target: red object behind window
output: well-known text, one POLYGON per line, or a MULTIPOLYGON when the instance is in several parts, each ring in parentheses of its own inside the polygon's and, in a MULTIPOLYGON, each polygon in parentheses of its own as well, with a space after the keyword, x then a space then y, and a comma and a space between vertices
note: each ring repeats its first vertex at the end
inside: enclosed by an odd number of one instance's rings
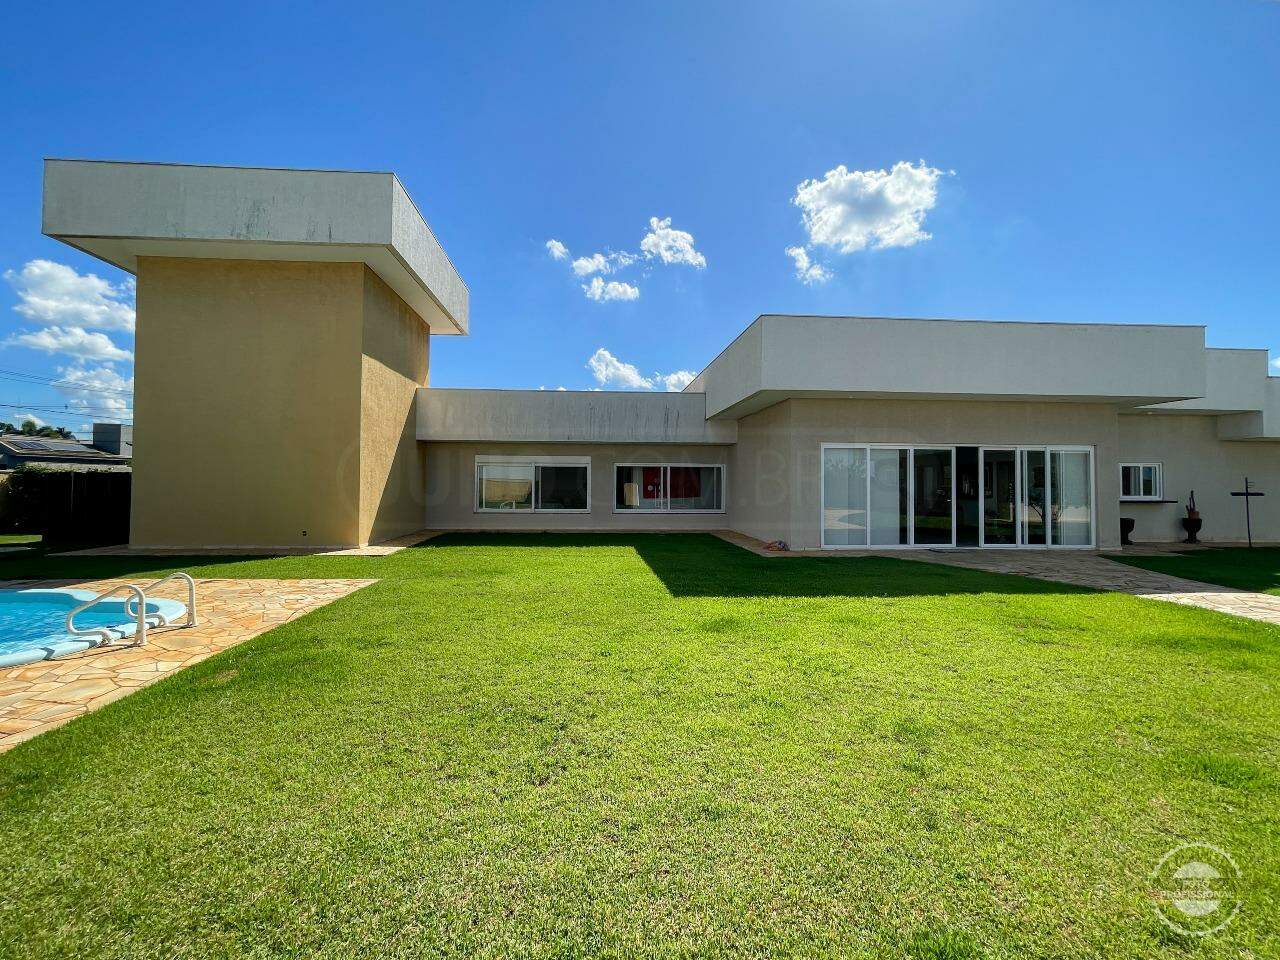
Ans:
POLYGON ((643 467, 642 472, 642 483, 643 487, 642 494, 643 499, 653 500, 662 498, 662 467, 643 467))
POLYGON ((698 468, 682 467, 671 467, 670 472, 670 498, 675 499, 698 499, 701 495, 701 472, 698 468))

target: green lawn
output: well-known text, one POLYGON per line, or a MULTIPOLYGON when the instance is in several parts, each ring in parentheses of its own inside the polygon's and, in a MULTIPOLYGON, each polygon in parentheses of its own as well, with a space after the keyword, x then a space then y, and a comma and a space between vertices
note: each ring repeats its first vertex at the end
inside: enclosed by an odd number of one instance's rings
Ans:
POLYGON ((40 543, 42 539, 41 535, 21 534, 0 534, 0 545, 12 545, 35 544, 40 543))
POLYGON ((0 576, 96 576, 182 566, 199 576, 379 576, 382 582, 0 756, 0 957, 498 957, 826 955, 878 957, 1263 957, 1280 955, 1280 629, 1186 607, 890 558, 761 558, 705 536, 452 536, 387 558, 289 558, 227 562, 88 558, 0 559, 0 576), (1167 931, 1152 912, 1148 876, 1164 852, 1186 840, 1206 840, 1230 851, 1246 875, 1246 904, 1226 932, 1192 942, 1167 931))
POLYGON ((1241 548, 1231 548, 1192 550, 1169 555, 1148 556, 1134 555, 1112 555, 1111 559, 1145 569, 1174 575, 1197 581, 1232 587, 1254 592, 1263 592, 1280 595, 1280 548, 1241 548))

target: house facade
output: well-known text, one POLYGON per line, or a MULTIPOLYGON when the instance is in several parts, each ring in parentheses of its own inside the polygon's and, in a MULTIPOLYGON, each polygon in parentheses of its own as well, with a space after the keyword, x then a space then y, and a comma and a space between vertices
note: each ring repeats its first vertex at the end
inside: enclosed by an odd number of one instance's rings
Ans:
POLYGON ((1133 520, 1135 541, 1179 541, 1187 497, 1194 491, 1206 542, 1244 540, 1243 480, 1273 495, 1251 503, 1254 540, 1280 540, 1280 378, 1268 376, 1268 351, 1207 349, 1203 326, 1004 322, 760 315, 681 393, 438 389, 429 385, 430 338, 468 333, 468 289, 393 174, 49 160, 45 171, 44 232, 137 276, 134 485, 130 542, 137 547, 275 547, 364 545, 426 528, 505 530, 730 530, 811 550, 887 548, 1095 549, 1119 546, 1122 518, 1133 520))

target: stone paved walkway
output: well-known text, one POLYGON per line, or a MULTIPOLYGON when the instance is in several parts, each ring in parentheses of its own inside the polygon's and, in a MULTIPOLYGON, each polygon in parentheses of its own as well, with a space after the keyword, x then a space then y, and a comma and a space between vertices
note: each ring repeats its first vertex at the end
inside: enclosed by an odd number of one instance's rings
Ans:
MULTIPOLYGON (((112 645, 53 660, 0 669, 0 752, 224 650, 360 589, 376 580, 239 580, 197 579, 198 625, 190 628, 173 627, 150 630, 145 646, 112 645)), ((4 588, 75 586, 100 592, 127 580, 81 581, 22 581, 0 582, 4 588)), ((159 594, 186 601, 185 586, 171 582, 159 594)))
POLYGON ((913 551, 900 554, 910 559, 1065 583, 1198 607, 1280 625, 1280 596, 1250 592, 1180 578, 1123 564, 1091 552, 1009 551, 956 550, 952 551, 913 551))
MULTIPOLYGON (((837 555, 877 555, 1028 577, 1193 606, 1280 625, 1280 596, 1262 593, 1252 593, 1163 574, 1120 563, 1089 551, 1001 550, 861 550, 842 552, 837 555)), ((830 551, 767 551, 762 542, 736 532, 718 531, 716 535, 731 543, 766 557, 832 556, 830 551)))

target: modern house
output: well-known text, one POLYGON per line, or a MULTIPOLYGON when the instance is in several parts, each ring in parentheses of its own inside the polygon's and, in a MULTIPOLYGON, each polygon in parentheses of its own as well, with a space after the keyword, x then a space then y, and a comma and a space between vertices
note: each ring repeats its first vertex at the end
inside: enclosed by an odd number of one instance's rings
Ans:
POLYGON ((46 162, 43 232, 136 275, 138 303, 132 544, 138 547, 354 546, 392 538, 424 528, 626 530, 727 529, 812 550, 875 547, 1099 548, 1119 545, 1121 516, 1135 520, 1135 540, 1181 540, 1182 503, 1194 489, 1207 541, 1245 538, 1244 501, 1231 496, 1247 476, 1268 494, 1252 503, 1254 538, 1280 541, 1280 378, 1269 377, 1267 351, 1206 348, 1204 326, 1000 322, 772 315, 758 316, 682 393, 578 392, 430 388, 430 337, 468 334, 468 290, 400 182, 391 174, 52 160, 46 162))

